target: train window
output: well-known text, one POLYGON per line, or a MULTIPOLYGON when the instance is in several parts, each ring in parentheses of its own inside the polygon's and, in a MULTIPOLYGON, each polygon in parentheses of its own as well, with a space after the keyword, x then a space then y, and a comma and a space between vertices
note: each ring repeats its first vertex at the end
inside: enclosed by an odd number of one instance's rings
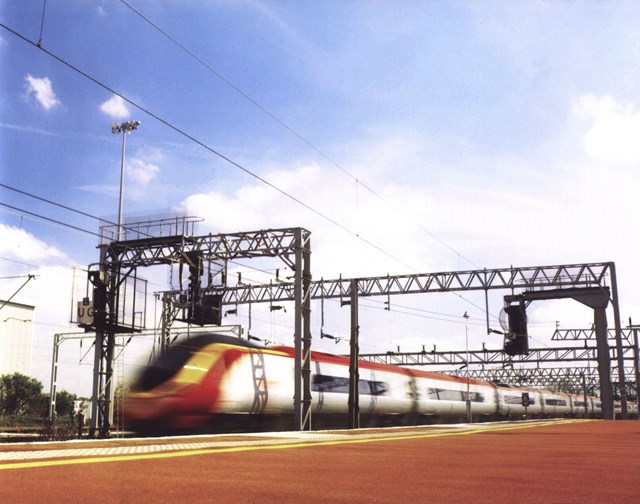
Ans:
POLYGON ((461 391, 449 390, 441 390, 440 389, 439 394, 441 400, 457 401, 461 401, 463 400, 461 391))
MULTIPOLYGON (((321 392, 342 393, 349 394, 349 378, 331 376, 327 375, 315 374, 312 380, 312 391, 321 392)), ((359 393, 365 395, 386 395, 388 392, 388 384, 384 382, 364 380, 359 380, 359 393)))
POLYGON ((469 400, 472 402, 478 402, 480 403, 485 401, 484 395, 480 393, 476 392, 471 392, 467 395, 467 391, 463 391, 465 392, 462 392, 462 400, 466 401, 469 400))
POLYGON ((549 406, 567 406, 567 401, 563 399, 555 399, 551 398, 553 399, 545 399, 545 404, 549 406))
POLYGON ((315 374, 313 377, 312 384, 312 390, 320 392, 349 393, 349 378, 315 374))
POLYGON ((369 381, 370 395, 386 395, 388 392, 388 384, 384 382, 376 381, 369 381))
POLYGON ((522 403, 522 396, 520 395, 506 395, 505 394, 504 399, 505 404, 514 404, 521 405, 522 403))
POLYGON ((427 391, 427 397, 430 399, 453 401, 460 401, 464 400, 463 395, 461 391, 454 390, 433 388, 429 388, 427 391))
POLYGON ((582 401, 574 401, 573 405, 575 406, 573 407, 582 407, 582 408, 586 407, 586 402, 582 401))
MULTIPOLYGON (((504 403, 507 404, 514 405, 518 405, 522 406, 522 395, 505 395, 504 398, 504 403)), ((534 397, 530 394, 528 407, 532 406, 536 404, 536 401, 534 397)))
POLYGON ((440 399, 437 388, 427 388, 427 398, 433 400, 438 400, 440 399))

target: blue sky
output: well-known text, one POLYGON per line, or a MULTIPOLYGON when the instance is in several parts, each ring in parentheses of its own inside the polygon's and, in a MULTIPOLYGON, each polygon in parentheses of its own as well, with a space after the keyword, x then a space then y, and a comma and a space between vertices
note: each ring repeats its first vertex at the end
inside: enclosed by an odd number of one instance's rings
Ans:
MULTIPOLYGON (((111 134, 109 123, 135 119, 143 124, 127 138, 124 214, 127 220, 179 211, 204 218, 201 233, 303 226, 313 232, 313 277, 343 277, 497 267, 611 261, 617 262, 622 316, 640 319, 636 232, 640 121, 640 6, 633 2, 221 1, 128 1, 53 0, 43 1, 0 2, 0 132, 1 183, 93 215, 115 220, 117 213, 121 136, 111 134), (13 34, 9 28, 78 69, 171 125, 173 129, 13 34), (323 219, 211 152, 218 152, 323 214, 323 219), (191 55, 134 12, 133 8, 180 43, 191 55), (357 234, 385 251, 383 255, 357 238, 357 234), (208 150, 178 132, 176 128, 206 145, 208 150)), ((0 207, 0 276, 39 274, 15 299, 36 306, 37 367, 46 367, 52 334, 75 329, 68 324, 73 266, 83 268, 98 260, 97 237, 32 217, 30 211, 95 233, 97 221, 0 187, 0 202, 22 210, 0 207)), ((501 346, 486 336, 481 296, 394 300, 434 312, 432 318, 391 315, 375 306, 363 309, 363 351, 381 351, 399 345, 408 350, 424 344, 453 349, 465 340, 461 314, 470 310, 472 345, 501 346)), ((547 343, 557 320, 563 328, 586 327, 592 321, 589 311, 564 302, 537 304, 530 315, 539 346, 547 343)), ((293 321, 268 313, 252 326, 266 337, 287 343, 293 321)), ((348 334, 347 315, 337 310, 324 320, 332 333, 348 334)), ((0 297, 9 297, 23 280, 1 280, 0 297)), ((152 290, 166 289, 167 272, 152 273, 152 290)), ((339 345, 318 340, 321 349, 345 352, 339 345)), ((490 310, 496 316, 502 301, 497 295, 490 310)))

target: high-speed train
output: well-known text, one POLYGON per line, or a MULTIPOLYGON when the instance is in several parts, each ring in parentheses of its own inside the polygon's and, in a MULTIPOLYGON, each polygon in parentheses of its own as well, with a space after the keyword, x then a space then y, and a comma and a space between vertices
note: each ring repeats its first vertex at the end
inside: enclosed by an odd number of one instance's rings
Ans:
MULTIPOLYGON (((173 432, 219 432, 233 430, 279 430, 293 428, 294 364, 294 349, 286 346, 260 347, 244 340, 213 334, 203 334, 176 343, 139 375, 124 403, 125 424, 129 429, 142 433, 173 432)), ((598 398, 528 388, 504 386, 489 382, 369 362, 359 361, 359 407, 362 426, 393 425, 463 421, 467 420, 467 399, 470 403, 473 421, 508 419, 557 417, 600 417, 603 409, 598 398)), ((311 362, 312 428, 347 427, 349 379, 349 358, 312 351, 311 362)), ((637 404, 629 403, 631 414, 638 414, 637 404)))

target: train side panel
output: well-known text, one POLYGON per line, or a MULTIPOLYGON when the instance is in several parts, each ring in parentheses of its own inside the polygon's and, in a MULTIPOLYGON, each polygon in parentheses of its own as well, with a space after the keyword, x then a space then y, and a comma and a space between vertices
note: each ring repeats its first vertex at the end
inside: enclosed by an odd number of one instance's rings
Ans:
POLYGON ((452 381, 445 379, 440 380, 433 378, 418 378, 420 398, 419 405, 419 412, 425 416, 441 417, 447 419, 459 417, 465 419, 467 415, 467 399, 470 399, 472 416, 477 419, 481 416, 490 416, 496 414, 496 390, 488 384, 470 383, 468 387, 465 381, 452 381))
POLYGON ((521 418, 526 415, 530 417, 537 417, 543 414, 543 398, 541 392, 535 389, 510 387, 501 385, 497 387, 498 405, 499 416, 503 418, 521 418), (523 393, 529 394, 529 404, 525 407, 523 404, 523 393))

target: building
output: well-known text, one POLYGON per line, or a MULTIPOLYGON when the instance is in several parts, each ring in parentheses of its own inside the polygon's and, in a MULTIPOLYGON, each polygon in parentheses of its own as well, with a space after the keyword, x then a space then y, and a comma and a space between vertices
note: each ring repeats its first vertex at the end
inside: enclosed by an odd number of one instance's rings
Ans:
POLYGON ((18 372, 27 376, 31 375, 31 366, 33 331, 34 306, 0 300, 0 374, 11 374, 18 372))

